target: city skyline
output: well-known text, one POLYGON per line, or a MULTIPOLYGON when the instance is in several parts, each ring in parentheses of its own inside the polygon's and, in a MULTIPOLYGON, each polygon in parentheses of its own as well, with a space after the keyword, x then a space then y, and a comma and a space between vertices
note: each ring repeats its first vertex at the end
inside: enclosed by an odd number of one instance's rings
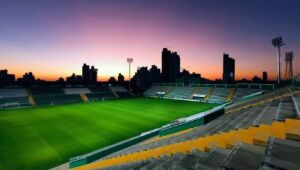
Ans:
MULTIPOLYGON (((232 0, 222 4, 215 1, 203 3, 196 1, 190 1, 186 3, 179 1, 133 1, 91 1, 87 3, 80 1, 67 1, 53 2, 49 1, 21 2, 3 2, 0 8, 0 24, 4 27, 0 27, 0 69, 7 69, 19 78, 26 72, 33 72, 36 78, 48 80, 56 80, 60 77, 67 77, 73 73, 80 74, 82 63, 92 63, 98 70, 98 80, 107 80, 112 76, 116 77, 120 72, 128 79, 128 65, 125 59, 129 57, 135 58, 131 69, 135 72, 138 67, 156 65, 161 69, 161 48, 168 48, 178 52, 182 60, 181 66, 191 72, 201 73, 202 77, 211 79, 222 78, 223 53, 229 53, 236 61, 236 79, 246 78, 250 79, 255 75, 261 76, 262 71, 267 71, 269 80, 276 80, 276 50, 271 43, 272 38, 281 35, 287 45, 282 48, 282 55, 288 51, 295 51, 294 69, 295 76, 299 71, 300 65, 297 55, 300 53, 299 30, 300 25, 298 8, 300 3, 296 1, 290 1, 286 3, 278 1, 257 1, 241 2, 232 0), (284 11, 278 15, 276 11, 284 11)), ((282 59, 282 76, 285 68, 282 59)))

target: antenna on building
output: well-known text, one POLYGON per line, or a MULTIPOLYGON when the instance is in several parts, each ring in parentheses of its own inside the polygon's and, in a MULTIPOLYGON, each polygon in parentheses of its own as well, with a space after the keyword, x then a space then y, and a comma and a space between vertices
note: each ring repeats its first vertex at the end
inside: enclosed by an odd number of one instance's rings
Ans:
POLYGON ((285 45, 282 40, 282 37, 280 36, 272 40, 272 43, 274 47, 277 47, 277 63, 278 61, 277 65, 278 63, 277 70, 277 83, 280 83, 281 77, 280 58, 280 47, 284 45, 285 45))
POLYGON ((293 71, 292 62, 294 57, 294 53, 291 51, 289 52, 287 52, 285 56, 286 67, 285 72, 285 78, 286 80, 294 78, 293 77, 293 71))

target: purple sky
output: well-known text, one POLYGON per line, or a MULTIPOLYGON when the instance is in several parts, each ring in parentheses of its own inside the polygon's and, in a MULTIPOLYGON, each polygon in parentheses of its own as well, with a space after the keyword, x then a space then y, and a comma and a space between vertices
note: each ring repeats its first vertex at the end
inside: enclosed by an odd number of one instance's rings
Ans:
POLYGON ((179 53, 181 57, 181 66, 193 72, 201 73, 203 77, 215 79, 222 77, 222 56, 225 51, 236 59, 236 78, 250 78, 256 75, 261 76, 262 71, 268 71, 270 79, 276 77, 276 52, 270 40, 278 35, 282 35, 286 44, 282 50, 283 59, 285 52, 291 50, 295 51, 294 70, 295 74, 299 72, 300 64, 299 56, 300 50, 300 1, 294 0, 251 0, 247 1, 233 0, 192 0, 188 1, 176 0, 95 0, 81 1, 74 0, 12 1, 0 1, 0 69, 6 68, 12 73, 16 73, 18 77, 25 72, 32 71, 38 78, 54 80, 61 76, 65 77, 74 72, 80 75, 81 71, 81 65, 85 62, 91 65, 95 65, 99 70, 99 79, 105 80, 110 76, 115 76, 120 72, 127 76, 128 72, 127 57, 134 57, 133 68, 134 72, 138 66, 149 66, 154 64, 161 68, 161 54, 162 48, 166 47, 179 53))

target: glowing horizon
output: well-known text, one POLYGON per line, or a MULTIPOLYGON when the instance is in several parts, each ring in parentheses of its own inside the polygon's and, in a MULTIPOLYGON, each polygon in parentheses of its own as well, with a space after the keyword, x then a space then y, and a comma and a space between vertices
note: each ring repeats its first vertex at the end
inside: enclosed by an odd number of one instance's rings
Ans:
POLYGON ((128 79, 128 65, 125 59, 129 57, 135 58, 132 65, 132 76, 138 67, 156 65, 161 69, 161 51, 165 47, 178 52, 181 58, 181 67, 193 72, 199 73, 206 78, 213 79, 222 78, 222 63, 223 52, 227 53, 236 60, 236 79, 251 78, 256 75, 261 77, 263 71, 268 71, 268 79, 276 80, 276 50, 271 43, 271 39, 281 34, 286 44, 282 49, 282 76, 284 76, 284 53, 291 50, 295 51, 294 74, 299 73, 300 63, 296 55, 300 53, 299 31, 300 23, 297 17, 297 12, 290 10, 281 15, 273 12, 282 9, 296 8, 300 6, 298 2, 283 3, 279 1, 271 2, 252 1, 243 3, 237 0, 233 0, 222 4, 214 1, 203 3, 192 0, 188 3, 180 1, 139 1, 131 0, 126 2, 122 1, 91 1, 87 3, 75 0, 71 1, 32 1, 32 3, 22 2, 17 3, 11 2, 4 2, 0 8, 0 24, 4 27, 0 28, 0 69, 7 69, 18 77, 29 71, 33 72, 36 78, 47 80, 56 80, 60 77, 65 78, 73 73, 81 75, 81 67, 83 63, 95 66, 98 70, 98 80, 103 81, 114 75, 115 79, 120 72, 128 79))

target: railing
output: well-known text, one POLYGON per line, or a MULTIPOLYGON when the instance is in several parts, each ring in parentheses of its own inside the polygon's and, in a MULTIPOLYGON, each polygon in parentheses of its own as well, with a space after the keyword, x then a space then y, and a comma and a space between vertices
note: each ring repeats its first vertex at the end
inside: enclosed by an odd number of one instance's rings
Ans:
POLYGON ((219 105, 221 106, 214 107, 214 108, 207 111, 196 114, 185 118, 179 119, 173 122, 162 127, 160 131, 159 130, 159 135, 162 136, 174 133, 191 128, 198 126, 204 125, 205 124, 224 114, 224 111, 225 105, 219 105))
POLYGON ((166 86, 179 87, 183 87, 184 85, 184 83, 154 83, 153 86, 166 86))
POLYGON ((274 91, 275 89, 275 85, 273 84, 264 84, 246 83, 228 84, 193 84, 186 86, 182 83, 154 83, 153 86, 164 86, 181 87, 205 87, 210 88, 208 87, 219 88, 240 88, 257 89, 262 89, 274 91))
POLYGON ((128 147, 138 143, 146 140, 154 136, 157 136, 159 133, 160 128, 146 132, 140 134, 140 135, 120 142, 109 146, 84 155, 75 157, 70 159, 69 166, 71 168, 72 168, 84 165, 95 161, 108 155, 121 150, 128 147))
POLYGON ((294 96, 294 94, 290 87, 289 88, 290 92, 292 96, 292 100, 294 105, 295 112, 296 110, 297 117, 300 117, 300 113, 298 104, 294 96))

